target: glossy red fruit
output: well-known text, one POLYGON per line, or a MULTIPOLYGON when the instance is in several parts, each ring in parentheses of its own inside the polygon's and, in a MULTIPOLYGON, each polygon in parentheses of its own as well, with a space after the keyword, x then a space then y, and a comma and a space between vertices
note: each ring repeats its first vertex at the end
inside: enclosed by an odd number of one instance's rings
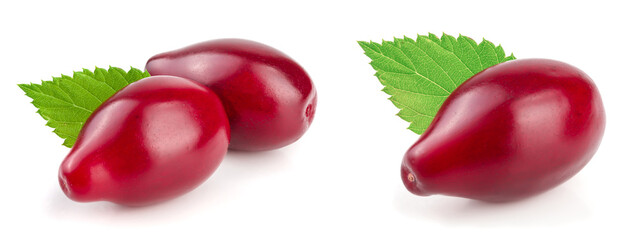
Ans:
POLYGON ((206 87, 184 78, 168 76, 159 76, 142 79, 125 87, 105 102, 93 113, 84 126, 73 148, 61 165, 59 172, 59 182, 65 194, 75 201, 83 202, 104 200, 124 205, 138 206, 155 203, 181 195, 193 189, 207 179, 219 165, 227 150, 229 139, 229 130, 228 121, 220 101, 217 96, 206 87))
POLYGON ((489 68, 477 74, 456 89, 444 103, 429 128, 405 155, 402 167, 402 179, 408 190, 417 195, 441 194, 495 202, 515 200, 545 191, 569 179, 584 167, 598 149, 605 127, 605 113, 598 90, 590 78, 579 69, 561 62, 543 59, 512 60, 489 68))
POLYGON ((255 151, 276 149, 292 143, 299 139, 308 128, 312 121, 316 106, 316 91, 311 80, 303 68, 285 54, 271 47, 252 41, 237 39, 219 39, 200 43, 152 57, 147 63, 146 68, 151 75, 170 75, 183 77, 197 81, 209 87, 220 97, 227 113, 231 128, 231 137, 230 148, 240 150, 255 151))

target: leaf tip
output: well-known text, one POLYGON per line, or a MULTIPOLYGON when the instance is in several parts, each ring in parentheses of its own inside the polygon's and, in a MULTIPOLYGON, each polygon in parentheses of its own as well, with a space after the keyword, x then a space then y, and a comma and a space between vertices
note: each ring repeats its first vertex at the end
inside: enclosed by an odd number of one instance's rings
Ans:
POLYGON ((27 88, 31 85, 29 84, 17 84, 18 87, 23 90, 26 88, 27 88))
POLYGON ((62 145, 66 147, 71 148, 73 147, 73 142, 72 144, 69 140, 67 143, 66 139, 62 145))

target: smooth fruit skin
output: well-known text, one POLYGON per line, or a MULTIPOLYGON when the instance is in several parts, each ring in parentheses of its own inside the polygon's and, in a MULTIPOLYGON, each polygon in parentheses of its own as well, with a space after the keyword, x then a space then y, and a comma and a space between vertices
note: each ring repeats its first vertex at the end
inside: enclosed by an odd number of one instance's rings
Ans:
POLYGON ((173 198, 194 189, 209 177, 219 165, 227 150, 229 139, 229 125, 221 103, 217 96, 207 88, 193 81, 178 77, 166 76, 159 76, 142 79, 125 87, 102 104, 89 118, 80 133, 77 141, 59 169, 59 182, 65 194, 72 200, 84 202, 105 200, 124 205, 137 206, 152 204, 173 198))
POLYGON ((587 164, 598 148, 605 128, 605 112, 598 90, 590 78, 579 69, 558 61, 542 59, 527 59, 506 62, 489 68, 477 74, 458 87, 444 103, 428 129, 404 156, 401 173, 403 182, 408 190, 417 195, 441 194, 495 202, 512 201, 533 195, 555 187, 573 176, 587 164))
POLYGON ((311 124, 316 108, 316 91, 311 80, 302 67, 282 52, 261 43, 239 39, 220 39, 200 43, 154 56, 147 63, 146 68, 151 75, 173 75, 195 80, 207 86, 217 94, 223 103, 229 119, 231 128, 231 137, 230 148, 238 150, 255 151, 276 149, 292 143, 299 139, 311 124))

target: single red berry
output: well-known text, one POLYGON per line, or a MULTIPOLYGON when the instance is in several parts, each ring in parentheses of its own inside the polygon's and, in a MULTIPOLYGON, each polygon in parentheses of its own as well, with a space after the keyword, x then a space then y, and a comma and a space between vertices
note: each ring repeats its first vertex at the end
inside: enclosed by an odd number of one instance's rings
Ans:
POLYGON ((555 187, 572 177, 586 165, 599 147, 605 127, 605 113, 600 95, 593 81, 579 69, 558 61, 542 59, 526 59, 506 62, 489 68, 477 74, 458 87, 444 103, 429 127, 416 143, 405 153, 401 172, 403 181, 407 189, 418 195, 441 194, 490 201, 510 201, 533 195, 555 187))
POLYGON ((219 165, 227 150, 229 139, 229 127, 227 118, 220 101, 216 95, 207 88, 193 81, 178 77, 166 76, 159 76, 142 79, 125 87, 106 101, 90 116, 80 133, 77 141, 59 169, 59 182, 65 194, 73 200, 83 202, 104 200, 124 205, 134 206, 151 204, 179 196, 195 188, 208 178, 219 165))
POLYGON ((223 102, 231 127, 231 137, 230 148, 240 150, 255 151, 276 149, 295 142, 305 133, 313 119, 316 106, 316 90, 310 78, 300 65, 283 53, 269 46, 252 41, 237 39, 220 39, 200 43, 154 56, 147 61, 146 68, 151 75, 170 75, 183 77, 197 81, 213 90, 223 102))

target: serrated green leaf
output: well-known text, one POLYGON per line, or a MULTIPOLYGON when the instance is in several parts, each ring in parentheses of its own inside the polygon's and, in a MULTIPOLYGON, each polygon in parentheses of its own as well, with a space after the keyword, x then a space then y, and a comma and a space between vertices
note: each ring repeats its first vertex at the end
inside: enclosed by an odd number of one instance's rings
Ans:
POLYGON ((360 46, 371 60, 370 64, 376 71, 375 75, 384 87, 383 91, 390 95, 389 99, 399 110, 398 116, 410 123, 409 129, 418 134, 422 134, 427 128, 445 100, 458 86, 475 74, 487 68, 506 61, 515 59, 514 55, 506 56, 502 47, 484 39, 479 43, 468 37, 461 35, 457 38, 444 33, 440 38, 430 32, 428 35, 418 35, 416 39, 407 38, 396 38, 392 41, 382 41, 382 43, 358 41, 360 46))
POLYGON ((59 77, 54 77, 49 81, 42 81, 41 84, 17 84, 32 100, 32 104, 38 109, 37 113, 47 121, 47 126, 54 128, 53 132, 60 137, 64 139, 63 145, 69 147, 73 146, 78 136, 80 131, 88 117, 105 101, 119 90, 131 83, 146 77, 150 76, 148 72, 133 68, 128 71, 119 68, 111 67, 107 70, 102 68, 97 68, 93 71, 85 69, 73 73, 72 77, 67 75, 62 75, 59 77))

